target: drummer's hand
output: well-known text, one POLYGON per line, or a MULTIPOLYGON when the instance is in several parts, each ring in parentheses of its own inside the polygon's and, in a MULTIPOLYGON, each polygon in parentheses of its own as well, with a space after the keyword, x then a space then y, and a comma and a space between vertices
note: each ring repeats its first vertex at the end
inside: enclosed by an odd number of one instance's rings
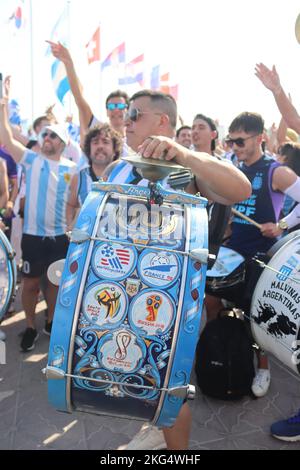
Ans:
POLYGON ((138 151, 141 156, 145 158, 151 158, 161 160, 165 160, 169 161, 174 159, 178 164, 185 166, 186 156, 186 148, 178 144, 170 138, 161 136, 150 136, 138 147, 138 151))
POLYGON ((278 227, 277 224, 269 222, 270 223, 261 224, 261 232, 263 236, 270 238, 275 238, 279 236, 283 233, 283 230, 278 227))

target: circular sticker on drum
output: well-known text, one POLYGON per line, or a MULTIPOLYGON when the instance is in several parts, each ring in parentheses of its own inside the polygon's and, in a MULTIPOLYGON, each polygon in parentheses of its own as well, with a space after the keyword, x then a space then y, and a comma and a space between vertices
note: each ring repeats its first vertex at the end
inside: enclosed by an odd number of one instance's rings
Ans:
POLYGON ((134 298, 131 304, 129 314, 129 320, 131 327, 141 335, 154 336, 152 335, 164 334, 169 330, 173 323, 175 314, 175 304, 169 295, 159 290, 145 289, 139 295, 134 298))
POLYGON ((100 339, 97 350, 98 360, 103 367, 111 371, 116 371, 124 373, 130 373, 138 370, 141 366, 146 356, 146 349, 145 345, 134 333, 127 329, 120 329, 105 335, 100 339))
POLYGON ((133 247, 127 247, 121 244, 113 244, 104 242, 99 244, 94 251, 92 258, 92 268, 97 276, 114 280, 122 280, 128 277, 133 271, 135 267, 137 256, 136 249, 133 247))
POLYGON ((167 287, 173 284, 178 279, 180 262, 177 255, 163 251, 153 251, 145 250, 138 261, 138 271, 142 280, 147 284, 154 287, 167 287))
POLYGON ((103 281, 93 285, 87 291, 84 297, 82 309, 85 317, 93 326, 97 326, 101 329, 110 329, 118 327, 122 322, 127 310, 127 298, 124 289, 116 283, 103 281))

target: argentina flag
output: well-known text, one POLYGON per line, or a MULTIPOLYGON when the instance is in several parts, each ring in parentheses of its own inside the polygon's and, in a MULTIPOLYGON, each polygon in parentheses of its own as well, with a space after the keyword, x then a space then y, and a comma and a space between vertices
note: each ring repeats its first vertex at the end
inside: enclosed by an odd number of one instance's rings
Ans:
POLYGON ((51 77, 52 79, 55 92, 60 102, 63 103, 63 100, 66 94, 70 89, 70 85, 67 77, 64 64, 60 61, 59 60, 55 60, 52 65, 51 68, 51 77))
MULTIPOLYGON (((58 99, 63 104, 63 100, 66 94, 70 89, 69 82, 66 75, 65 67, 63 63, 57 59, 54 59, 54 62, 51 63, 51 76, 55 92, 58 99)), ((54 26, 50 35, 51 42, 60 42, 66 46, 68 42, 69 20, 69 12, 68 5, 65 6, 61 14, 57 20, 54 26)), ((50 46, 47 46, 47 49, 45 55, 52 59, 50 46)))

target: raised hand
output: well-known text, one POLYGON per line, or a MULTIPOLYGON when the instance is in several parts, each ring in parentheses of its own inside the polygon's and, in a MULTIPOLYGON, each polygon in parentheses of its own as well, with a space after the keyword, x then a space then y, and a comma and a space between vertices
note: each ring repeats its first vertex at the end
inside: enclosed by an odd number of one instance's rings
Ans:
POLYGON ((69 62, 72 62, 72 59, 69 50, 59 42, 57 43, 47 40, 46 42, 50 45, 51 49, 51 51, 54 57, 60 60, 65 64, 69 62))
POLYGON ((281 89, 280 79, 276 69, 274 65, 271 70, 265 65, 261 63, 260 64, 256 64, 255 70, 255 74, 264 85, 267 88, 272 91, 274 95, 278 94, 281 92, 282 88, 281 89))

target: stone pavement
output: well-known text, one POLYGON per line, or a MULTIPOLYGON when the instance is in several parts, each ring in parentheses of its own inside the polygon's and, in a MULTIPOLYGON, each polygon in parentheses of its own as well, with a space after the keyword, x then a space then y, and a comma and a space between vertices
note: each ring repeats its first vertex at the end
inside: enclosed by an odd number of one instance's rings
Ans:
MULTIPOLYGON (((42 331, 45 319, 43 310, 45 306, 43 301, 38 304, 37 323, 40 334, 35 350, 25 354, 19 351, 19 333, 25 329, 24 312, 21 311, 19 291, 15 304, 17 312, 4 321, 1 326, 7 335, 6 346, 7 352, 6 365, 0 365, 0 450, 112 450, 128 442, 141 427, 141 421, 121 419, 76 412, 71 414, 59 412, 52 408, 47 400, 47 382, 41 371, 46 365, 49 339, 42 331)), ((271 386, 267 396, 256 400, 249 397, 237 402, 225 402, 206 398, 198 389, 195 401, 190 402, 193 415, 193 422, 190 449, 197 450, 215 450, 300 449, 300 443, 284 443, 269 436, 269 427, 272 422, 289 416, 300 408, 300 387, 299 378, 291 373, 284 365, 271 358, 271 386)))

